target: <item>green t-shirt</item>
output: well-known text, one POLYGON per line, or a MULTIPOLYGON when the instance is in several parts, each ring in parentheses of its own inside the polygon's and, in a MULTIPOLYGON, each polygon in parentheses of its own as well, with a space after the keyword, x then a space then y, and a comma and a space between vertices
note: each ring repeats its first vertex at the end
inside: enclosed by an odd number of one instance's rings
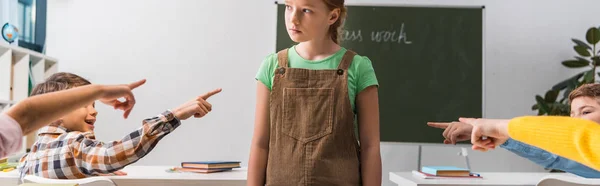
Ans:
MULTIPOLYGON (((353 61, 348 70, 348 92, 352 108, 355 112, 355 101, 357 94, 366 88, 373 85, 379 85, 371 62, 368 57, 358 55, 354 55, 353 61)), ((296 52, 295 47, 297 46, 292 46, 288 51, 289 68, 300 68, 316 70, 329 69, 336 69, 341 61, 347 49, 342 47, 339 51, 332 55, 321 60, 307 60, 303 58, 296 52)), ((275 71, 278 67, 278 63, 277 54, 275 53, 266 57, 266 58, 262 63, 256 76, 256 79, 264 84, 271 90, 273 83, 275 71)))

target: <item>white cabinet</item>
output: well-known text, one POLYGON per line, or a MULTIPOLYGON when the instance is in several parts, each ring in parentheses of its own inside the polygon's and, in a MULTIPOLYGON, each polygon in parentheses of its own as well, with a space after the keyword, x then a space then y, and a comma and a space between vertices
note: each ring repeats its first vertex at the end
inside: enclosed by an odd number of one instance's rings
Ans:
MULTIPOLYGON (((45 78, 57 72, 57 59, 45 55, 31 50, 16 46, 3 43, 0 43, 0 111, 3 111, 12 105, 28 97, 31 89, 38 83, 43 82, 45 78)), ((24 136, 23 148, 23 152, 32 145, 35 140, 35 131, 33 133, 25 137, 24 136)))

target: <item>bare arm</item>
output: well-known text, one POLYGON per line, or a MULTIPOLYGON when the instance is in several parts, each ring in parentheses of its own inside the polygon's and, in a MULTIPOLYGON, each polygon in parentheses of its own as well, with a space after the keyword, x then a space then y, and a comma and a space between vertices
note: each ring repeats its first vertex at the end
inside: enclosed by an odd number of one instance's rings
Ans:
POLYGON ((368 186, 377 186, 381 185, 382 175, 382 168, 380 152, 380 137, 379 114, 378 94, 378 90, 376 86, 370 86, 359 93, 357 97, 357 102, 358 118, 361 152, 361 161, 363 185, 368 186))
POLYGON ((99 99, 106 103, 115 107, 115 109, 120 109, 125 111, 125 118, 136 103, 131 90, 145 83, 145 79, 128 85, 88 85, 65 90, 35 96, 25 99, 9 109, 6 114, 19 123, 24 134, 34 131, 50 123, 49 121, 54 121, 76 109, 83 107, 99 99), (123 102, 116 100, 121 97, 125 97, 127 101, 123 102))
POLYGON ((248 182, 247 182, 249 186, 257 186, 265 184, 266 167, 268 159, 269 145, 270 132, 269 125, 269 95, 270 91, 264 84, 259 81, 257 83, 256 99, 256 103, 255 120, 254 132, 252 140, 249 164, 248 175, 248 182))

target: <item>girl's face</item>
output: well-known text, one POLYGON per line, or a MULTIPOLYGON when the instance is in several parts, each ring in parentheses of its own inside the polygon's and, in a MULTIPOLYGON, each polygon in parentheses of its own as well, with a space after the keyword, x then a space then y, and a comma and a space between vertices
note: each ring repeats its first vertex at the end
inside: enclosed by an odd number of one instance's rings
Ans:
POLYGON ((329 38, 329 29, 332 24, 336 22, 339 17, 339 9, 329 10, 327 6, 323 0, 285 0, 285 20, 287 31, 291 39, 295 42, 304 42, 314 40, 320 40, 329 38))

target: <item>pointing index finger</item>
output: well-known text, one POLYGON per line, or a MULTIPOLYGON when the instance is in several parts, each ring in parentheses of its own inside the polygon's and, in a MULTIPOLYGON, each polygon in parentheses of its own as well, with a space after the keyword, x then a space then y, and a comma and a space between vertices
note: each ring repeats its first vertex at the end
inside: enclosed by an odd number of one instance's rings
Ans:
POLYGON ((222 91, 222 90, 223 89, 219 88, 217 89, 216 89, 206 93, 205 94, 200 96, 201 98, 205 100, 218 93, 222 91))
POLYGON ((450 124, 451 123, 437 122, 428 122, 427 125, 431 127, 442 129, 446 129, 450 124))

